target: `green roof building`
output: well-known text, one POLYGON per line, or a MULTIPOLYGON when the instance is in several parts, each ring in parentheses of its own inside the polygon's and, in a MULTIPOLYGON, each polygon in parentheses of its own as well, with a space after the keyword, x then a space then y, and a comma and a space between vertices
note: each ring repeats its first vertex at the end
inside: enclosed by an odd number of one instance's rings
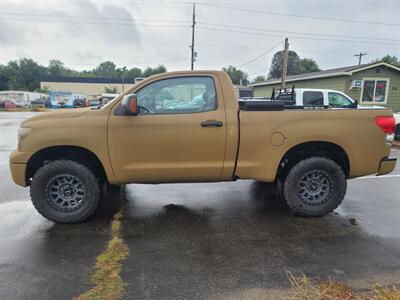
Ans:
MULTIPOLYGON (((338 90, 348 95, 352 98, 359 101, 360 105, 376 105, 388 107, 392 109, 396 112, 400 112, 400 68, 384 62, 366 64, 339 68, 303 74, 288 76, 286 80, 286 87, 294 86, 298 88, 314 88, 338 90)), ((271 97, 273 88, 280 88, 280 79, 271 79, 264 82, 249 85, 253 88, 253 93, 254 97, 271 97)))

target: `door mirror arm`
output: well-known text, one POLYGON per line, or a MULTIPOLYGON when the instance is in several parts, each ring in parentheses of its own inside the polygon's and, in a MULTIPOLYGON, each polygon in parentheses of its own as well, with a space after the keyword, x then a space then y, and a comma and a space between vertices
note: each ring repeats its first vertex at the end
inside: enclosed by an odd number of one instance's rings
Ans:
POLYGON ((353 108, 358 108, 359 102, 356 98, 353 103, 352 103, 350 107, 353 108))

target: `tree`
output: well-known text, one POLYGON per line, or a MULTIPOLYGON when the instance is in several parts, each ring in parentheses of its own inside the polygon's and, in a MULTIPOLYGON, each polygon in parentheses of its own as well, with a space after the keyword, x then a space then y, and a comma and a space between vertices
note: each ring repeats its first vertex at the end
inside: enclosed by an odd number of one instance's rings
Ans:
POLYGON ((0 90, 7 90, 8 88, 8 80, 7 67, 3 65, 0 65, 0 90))
MULTIPOLYGON (((129 69, 126 68, 128 67, 122 67, 124 68, 120 68, 116 69, 116 77, 120 79, 127 79, 132 80, 139 77, 142 77, 142 70, 139 68, 133 67, 135 68, 129 69)), ((154 72, 154 69, 152 69, 152 72, 154 72)))
POLYGON ((148 77, 157 74, 167 72, 167 70, 165 66, 163 65, 159 65, 155 68, 147 67, 143 72, 143 77, 148 77))
MULTIPOLYGON (((301 74, 318 71, 320 70, 317 64, 314 60, 309 58, 305 58, 301 59, 298 54, 294 51, 289 50, 288 55, 287 75, 294 75, 301 74)), ((275 53, 272 59, 270 70, 268 77, 269 79, 272 78, 277 79, 281 77, 282 66, 283 60, 283 51, 279 51, 275 53)))
POLYGON ((125 66, 121 68, 116 68, 115 73, 115 77, 120 79, 122 78, 126 78, 125 73, 126 75, 127 69, 127 67, 125 66))
POLYGON ((43 76, 48 74, 46 67, 40 65, 31 59, 26 58, 22 58, 17 61, 12 61, 8 63, 6 73, 8 77, 8 89, 23 90, 27 90, 31 91, 39 88, 40 84, 40 80, 43 76))
POLYGON ((35 91, 37 92, 46 94, 50 92, 50 90, 48 86, 44 86, 43 88, 37 88, 35 91))
POLYGON ((118 92, 118 91, 116 86, 107 86, 104 88, 104 92, 106 93, 117 94, 118 92))
MULTIPOLYGON (((95 68, 91 70, 87 70, 77 71, 66 67, 62 61, 58 59, 51 59, 47 67, 41 65, 31 59, 25 58, 18 59, 20 60, 11 61, 6 65, 0 65, 0 90, 14 89, 17 90, 27 90, 31 91, 36 90, 40 90, 40 82, 41 78, 47 75, 60 76, 98 77, 124 78, 128 84, 133 79, 139 77, 147 77, 155 74, 162 73, 167 71, 166 67, 162 65, 155 67, 148 67, 143 71, 139 68, 133 67, 135 68, 128 69, 125 67, 117 68, 114 62, 108 61, 103 62, 95 68)), ((114 92, 113 87, 109 91, 114 92)))
POLYGON ((232 83, 238 85, 238 84, 247 85, 249 82, 248 78, 248 74, 241 70, 231 65, 229 65, 226 69, 225 66, 222 70, 228 74, 232 81, 232 83))
MULTIPOLYGON (((274 54, 274 55, 272 59, 270 70, 268 77, 268 78, 272 78, 277 79, 281 77, 282 66, 283 60, 283 51, 279 51, 274 54)), ((289 51, 288 54, 287 75, 293 75, 298 74, 299 70, 298 66, 299 64, 300 58, 296 52, 294 51, 289 51)))
POLYGON ((299 74, 309 73, 313 72, 320 71, 320 69, 317 63, 313 59, 309 58, 304 58, 299 60, 299 74))
POLYGON ((265 76, 260 75, 258 76, 254 79, 253 83, 257 83, 264 82, 266 80, 265 76))
POLYGON ((142 77, 143 76, 142 71, 140 68, 132 68, 130 69, 126 71, 125 71, 124 75, 126 76, 124 76, 125 78, 134 79, 140 77, 142 77))
POLYGON ((49 61, 48 70, 49 74, 55 76, 62 76, 66 75, 66 70, 63 62, 57 59, 53 59, 49 61))
POLYGON ((400 67, 400 58, 394 55, 393 56, 389 55, 386 55, 380 59, 375 59, 377 60, 372 61, 372 63, 383 62, 385 62, 394 65, 398 67, 400 67))
POLYGON ((115 78, 116 76, 116 66, 113 62, 109 61, 104 61, 106 62, 103 62, 97 67, 93 70, 93 72, 96 76, 101 77, 106 77, 115 78))

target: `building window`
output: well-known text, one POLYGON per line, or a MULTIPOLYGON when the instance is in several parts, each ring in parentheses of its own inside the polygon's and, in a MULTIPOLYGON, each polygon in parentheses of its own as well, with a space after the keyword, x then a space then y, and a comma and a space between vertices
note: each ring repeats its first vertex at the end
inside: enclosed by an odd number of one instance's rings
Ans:
POLYGON ((388 79, 365 79, 363 85, 361 101, 363 102, 370 103, 386 103, 387 97, 387 93, 388 89, 389 81, 388 79))

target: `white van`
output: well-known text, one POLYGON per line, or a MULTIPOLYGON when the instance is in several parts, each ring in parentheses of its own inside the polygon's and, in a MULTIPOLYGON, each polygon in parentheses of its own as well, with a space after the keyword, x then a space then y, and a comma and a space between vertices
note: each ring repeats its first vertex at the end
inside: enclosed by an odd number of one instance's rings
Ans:
POLYGON ((31 106, 31 102, 35 100, 46 98, 48 97, 46 94, 35 92, 19 91, 11 90, 9 91, 0 91, 0 101, 4 100, 8 100, 13 102, 16 106, 17 107, 27 107, 31 106))

